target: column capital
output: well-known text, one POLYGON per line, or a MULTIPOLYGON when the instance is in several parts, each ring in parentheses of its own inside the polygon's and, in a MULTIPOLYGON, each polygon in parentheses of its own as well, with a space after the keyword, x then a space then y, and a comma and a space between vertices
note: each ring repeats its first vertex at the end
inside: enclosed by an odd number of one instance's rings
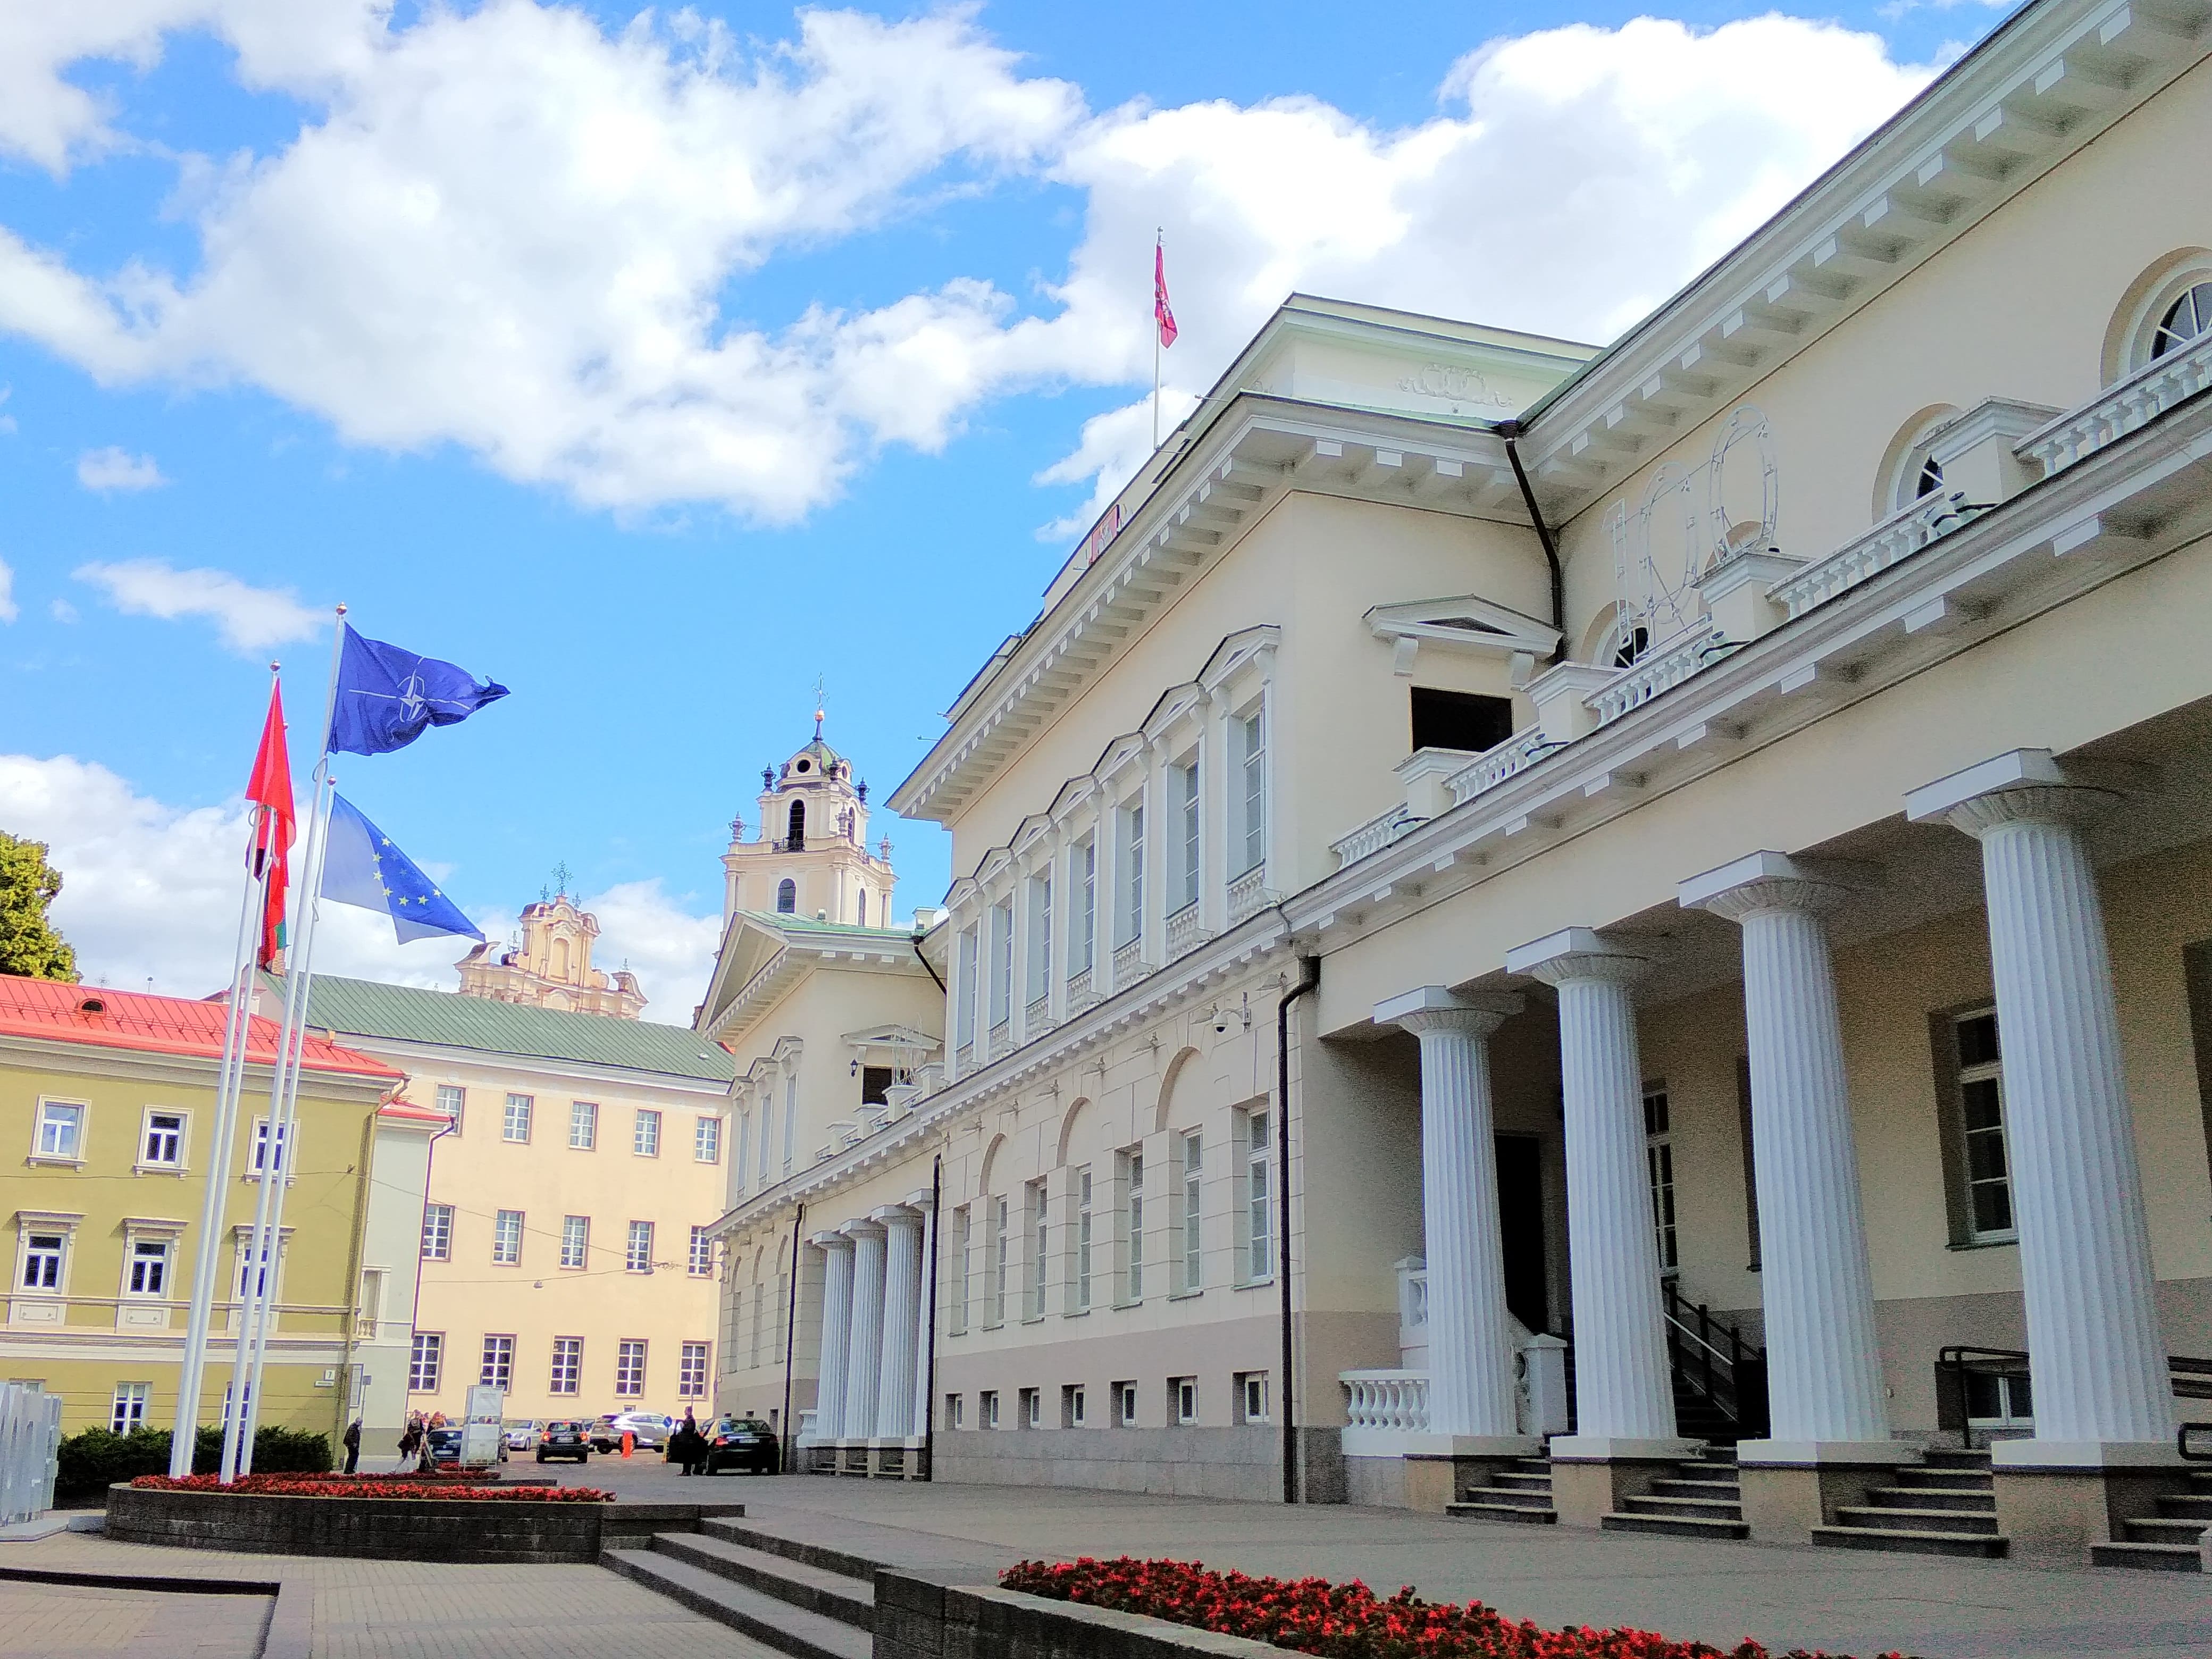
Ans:
POLYGON ((935 1200, 932 1189, 924 1187, 904 1196, 900 1201, 904 1206, 921 1213, 925 1213, 933 1207, 935 1200))
POLYGON ((852 1247, 853 1238, 842 1232, 832 1229, 808 1235, 807 1243, 825 1250, 848 1249, 852 1247))
POLYGON ((1378 1025, 1395 1024, 1415 1035, 1438 1030, 1459 1031, 1478 1038, 1486 1037, 1525 1005, 1518 994, 1494 993, 1455 994, 1444 988, 1429 985, 1375 1004, 1372 1018, 1378 1025))
POLYGON ((880 1236, 884 1231, 881 1222, 871 1217, 858 1217, 842 1224, 836 1231, 844 1236, 848 1243, 855 1243, 863 1237, 880 1236))
POLYGON ((1759 912, 1782 910, 1817 913, 1838 908, 1851 892, 1879 884, 1880 872, 1875 866, 1833 860, 1801 860, 1775 851, 1759 851, 1678 884, 1678 903, 1684 908, 1703 908, 1733 922, 1759 912))
POLYGON ((2022 749, 2008 751, 1907 793, 1904 802, 1910 822, 1942 821, 1976 838, 1989 830, 2013 822, 2078 824, 2117 804, 2124 789, 2147 787, 2155 776, 2148 767, 2070 762, 2062 766, 2047 749, 2022 749))
POLYGON ((1509 972, 1527 974, 1552 986, 1580 979, 1626 984, 1641 977, 1652 963, 1649 954, 1627 949, 1588 927, 1571 927, 1508 951, 1504 964, 1509 972))
POLYGON ((918 1212, 901 1203, 879 1206, 869 1212, 868 1219, 889 1228, 919 1225, 921 1218, 918 1212))

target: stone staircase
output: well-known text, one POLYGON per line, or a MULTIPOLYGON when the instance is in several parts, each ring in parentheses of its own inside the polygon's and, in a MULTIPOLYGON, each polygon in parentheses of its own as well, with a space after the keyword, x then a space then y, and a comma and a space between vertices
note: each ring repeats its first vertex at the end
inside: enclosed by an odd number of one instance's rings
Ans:
POLYGON ((2124 1540, 2092 1545, 2092 1561, 2100 1565, 2185 1572, 2203 1571, 2199 1539, 2208 1527, 2212 1527, 2212 1473, 2191 1473, 2189 1492, 2159 1497, 2156 1516, 2124 1521, 2124 1540))
POLYGON ((1447 1504, 1447 1514, 1458 1517, 1526 1524, 1553 1524, 1558 1519, 1553 1505, 1551 1466, 1547 1457, 1518 1459, 1510 1468, 1493 1473, 1490 1486, 1472 1489, 1467 1499, 1447 1504))
POLYGON ((1621 1510, 1603 1515, 1600 1524, 1604 1530, 1678 1536, 1742 1540, 1749 1534, 1741 1513, 1740 1481, 1733 1447, 1708 1446, 1698 1457, 1679 1462, 1674 1476, 1655 1480, 1650 1493, 1623 1498, 1621 1510))
POLYGON ((1812 1528, 1812 1542, 1826 1547, 1992 1559, 2006 1555, 2009 1541, 1999 1533, 1989 1451, 1930 1450, 1921 1465, 1899 1468, 1894 1474, 1896 1485, 1873 1489, 1867 1504, 1838 1508, 1838 1524, 1812 1528))
POLYGON ((874 1624, 873 1561, 825 1545, 783 1537, 738 1520, 707 1519, 697 1533, 654 1534, 647 1547, 609 1549, 602 1553, 601 1565, 794 1659, 870 1659, 874 1624))

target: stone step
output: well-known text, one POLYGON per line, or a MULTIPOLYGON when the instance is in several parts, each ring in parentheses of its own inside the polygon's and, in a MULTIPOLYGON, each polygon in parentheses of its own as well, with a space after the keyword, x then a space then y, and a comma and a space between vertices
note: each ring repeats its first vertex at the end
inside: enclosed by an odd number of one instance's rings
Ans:
POLYGON ((1723 1498, 1735 1502, 1741 1495, 1740 1483, 1734 1480, 1722 1480, 1662 1478, 1653 1480, 1651 1489, 1656 1495, 1700 1498, 1723 1498))
POLYGON ((2206 1494, 2163 1495, 2157 1498, 2157 1506, 2162 1515, 2180 1517, 2201 1517, 2212 1523, 2212 1493, 2206 1494))
POLYGON ((2160 1517, 2130 1518, 2123 1522, 2128 1541, 2184 1545, 2195 1548, 2206 1530, 2206 1522, 2193 1517, 2160 1517))
POLYGON ((1464 1501, 1473 1503, 1531 1509, 1550 1509, 1554 1505, 1550 1492, 1493 1486, 1470 1488, 1464 1501))
POLYGON ((720 1575, 659 1551, 620 1549, 602 1552, 601 1565, 706 1617, 736 1630, 794 1659, 872 1659, 873 1637, 851 1625, 800 1609, 720 1575))
POLYGON ((1876 1507, 1894 1510, 1916 1510, 1929 1512, 1994 1513, 1995 1498, 1993 1491, 1886 1486, 1870 1489, 1869 1497, 1876 1507))
POLYGON ((1510 1503, 1472 1500, 1447 1504, 1446 1513, 1453 1517, 1527 1524, 1556 1524, 1557 1512, 1547 1504, 1540 1508, 1510 1503))
POLYGON ((1833 1547, 1991 1559, 2002 1558, 2008 1548, 2008 1539, 1972 1533, 1930 1529, 1917 1531, 1896 1530, 1838 1525, 1814 1527, 1810 1530, 1814 1544, 1833 1547))
POLYGON ((1531 1457, 1514 1460, 1512 1467, 1516 1471, 1529 1474, 1539 1474, 1549 1476, 1552 1467, 1549 1457, 1531 1457))
POLYGON ((1632 1532, 1682 1537, 1742 1539, 1748 1537, 1748 1525, 1739 1518, 1623 1512, 1605 1513, 1601 1522, 1602 1530, 1632 1532))
POLYGON ((742 1547, 775 1555, 845 1577, 859 1580, 872 1588, 878 1562, 828 1546, 764 1529, 757 1524, 740 1519, 716 1517, 702 1520, 700 1530, 742 1547))
POLYGON ((1639 1515, 1655 1515, 1728 1520, 1741 1520, 1740 1500, 1735 1498, 1677 1497, 1662 1495, 1634 1495, 1621 1499, 1624 1512, 1639 1515))
POLYGON ((1990 1492, 1994 1491, 1993 1476, 1986 1471, 1955 1468, 1904 1466, 1894 1471, 1897 1485, 1919 1489, 1990 1492))
POLYGON ((874 1623, 873 1584, 724 1539, 702 1533, 655 1534, 653 1549, 748 1586, 775 1599, 864 1630, 872 1630, 874 1623))
POLYGON ((1935 1530, 1966 1534, 1996 1536, 1999 1529, 1996 1513, 1936 1512, 1909 1509, 1892 1509, 1867 1506, 1841 1506, 1836 1510, 1838 1525, 1850 1528, 1911 1532, 1935 1530))
POLYGON ((1548 1471, 1540 1474, 1510 1471, 1500 1471, 1492 1476, 1491 1484, 1492 1487, 1548 1493, 1552 1488, 1552 1476, 1548 1471))
POLYGON ((2160 1542, 2099 1542, 2091 1544, 2090 1553, 2093 1563, 2099 1565, 2179 1572, 2202 1572, 2202 1552, 2197 1545, 2160 1542))
POLYGON ((1986 1472, 1992 1468, 1992 1454, 1987 1449, 1971 1450, 1937 1448, 1926 1450, 1923 1455, 1924 1467, 1934 1468, 1974 1469, 1986 1472))

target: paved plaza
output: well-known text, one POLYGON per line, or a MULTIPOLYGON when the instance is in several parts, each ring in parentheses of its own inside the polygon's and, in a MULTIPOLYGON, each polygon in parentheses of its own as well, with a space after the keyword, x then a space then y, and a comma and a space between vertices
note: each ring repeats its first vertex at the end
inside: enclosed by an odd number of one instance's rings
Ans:
MULTIPOLYGON (((841 1546, 878 1560, 985 1579, 1023 1556, 1153 1554, 1276 1575, 1361 1578, 1383 1590, 1407 1583, 1433 1599, 1481 1599, 1510 1615, 1551 1624, 1634 1625, 1725 1645, 1748 1635, 1779 1650, 1799 1644, 1869 1656, 1892 1648, 1935 1659, 2196 1659, 2212 1652, 2212 1578, 2109 1570, 2052 1571, 1996 1563, 1504 1526, 1340 1506, 1286 1509, 1049 1488, 896 1485, 799 1476, 764 1479, 730 1475, 710 1482, 714 1497, 746 1501, 750 1517, 775 1530, 841 1546)), ((313 1659, 562 1659, 576 1655, 766 1659, 768 1650, 596 1566, 465 1566, 227 1555, 131 1546, 74 1533, 0 1550, 0 1565, 303 1582, 312 1587, 313 1659)), ((265 1599, 173 1596, 10 1583, 0 1586, 0 1655, 247 1654, 265 1599), (209 1601, 188 1627, 149 1610, 209 1601), (142 1645, 159 1628, 170 1645, 142 1645)), ((691 1497, 704 1484, 644 1458, 556 1471, 562 1483, 603 1486, 635 1498, 691 1497)))

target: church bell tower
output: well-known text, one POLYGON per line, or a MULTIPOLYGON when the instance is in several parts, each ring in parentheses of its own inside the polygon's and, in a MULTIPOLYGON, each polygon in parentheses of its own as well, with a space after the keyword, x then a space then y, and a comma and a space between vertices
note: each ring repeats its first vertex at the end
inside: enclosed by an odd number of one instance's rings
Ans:
POLYGON ((855 781, 851 764, 823 739, 823 716, 817 710, 814 738, 776 767, 763 768, 757 836, 748 841, 742 816, 732 821, 732 840, 723 860, 726 871, 725 924, 736 911, 745 910, 850 926, 890 927, 894 878, 887 837, 872 855, 867 842, 866 784, 855 781))

